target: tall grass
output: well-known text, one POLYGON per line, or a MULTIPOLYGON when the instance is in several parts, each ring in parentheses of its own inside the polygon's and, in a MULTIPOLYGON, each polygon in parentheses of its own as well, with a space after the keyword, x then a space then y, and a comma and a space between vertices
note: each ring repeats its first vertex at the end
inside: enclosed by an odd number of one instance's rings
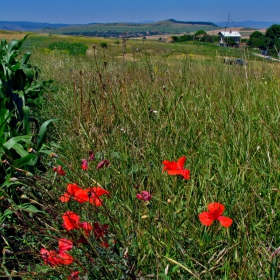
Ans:
MULTIPOLYGON (((97 217, 104 223, 108 223, 114 237, 120 241, 118 265, 131 269, 130 273, 116 273, 111 269, 106 279, 196 279, 277 279, 279 275, 279 255, 271 256, 280 245, 279 230, 279 160, 280 156, 279 147, 279 65, 251 60, 246 67, 237 65, 224 65, 214 50, 207 60, 196 59, 195 47, 191 52, 185 45, 177 46, 177 53, 168 53, 167 45, 138 43, 141 51, 133 51, 136 43, 128 40, 126 48, 132 52, 121 55, 121 49, 116 54, 113 46, 105 50, 97 47, 90 57, 76 57, 53 53, 49 54, 37 53, 33 58, 46 78, 51 77, 57 81, 59 91, 46 97, 47 102, 42 113, 46 118, 57 118, 61 121, 55 127, 53 140, 62 147, 57 150, 67 169, 68 179, 60 181, 58 187, 52 188, 53 206, 59 214, 64 212, 67 206, 59 204, 58 198, 64 191, 68 180, 86 186, 97 182, 111 192, 111 197, 106 200, 106 207, 100 213, 89 206, 78 207, 73 201, 72 207, 82 210, 84 216, 94 221, 97 217), (222 203, 226 206, 226 215, 235 221, 228 230, 214 223, 211 227, 202 226, 197 215, 206 210, 209 203, 214 201, 222 203), (183 155, 187 156, 186 167, 191 170, 191 177, 189 181, 162 173, 162 160, 176 160, 183 155), (96 161, 106 158, 111 162, 107 169, 96 170, 94 163, 90 163, 88 173, 75 174, 73 170, 80 170, 81 159, 87 156, 89 150, 93 150, 96 155, 96 161), (152 201, 146 204, 134 198, 142 189, 152 193, 152 201)), ((58 275, 57 270, 50 269, 47 275, 58 275)), ((86 260, 79 259, 84 265, 86 260)), ((111 266, 105 261, 105 267, 111 266)))

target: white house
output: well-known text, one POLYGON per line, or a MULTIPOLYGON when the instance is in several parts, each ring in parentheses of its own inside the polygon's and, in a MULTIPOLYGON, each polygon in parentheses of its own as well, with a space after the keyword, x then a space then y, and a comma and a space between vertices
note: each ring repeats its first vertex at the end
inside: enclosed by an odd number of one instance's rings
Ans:
POLYGON ((222 32, 219 32, 218 35, 220 35, 220 43, 219 41, 220 46, 227 46, 228 44, 229 39, 230 41, 234 40, 235 41, 235 45, 239 46, 241 39, 241 34, 239 32, 235 31, 226 31, 222 32))

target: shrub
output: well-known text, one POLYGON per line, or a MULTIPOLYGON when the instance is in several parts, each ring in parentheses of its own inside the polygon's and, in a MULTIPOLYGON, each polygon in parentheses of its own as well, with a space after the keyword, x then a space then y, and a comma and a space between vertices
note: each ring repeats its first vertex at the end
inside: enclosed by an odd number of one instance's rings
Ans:
POLYGON ((66 50, 71 55, 85 55, 88 47, 84 44, 82 43, 78 43, 60 42, 56 42, 49 44, 48 47, 51 50, 66 50))
POLYGON ((101 42, 101 44, 100 44, 102 48, 108 48, 108 44, 105 42, 101 42))

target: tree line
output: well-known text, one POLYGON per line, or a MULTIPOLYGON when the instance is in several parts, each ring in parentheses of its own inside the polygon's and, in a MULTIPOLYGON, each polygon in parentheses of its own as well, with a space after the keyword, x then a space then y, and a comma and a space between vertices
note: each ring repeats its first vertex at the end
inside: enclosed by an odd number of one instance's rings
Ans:
POLYGON ((248 42, 248 46, 251 47, 258 48, 261 50, 265 50, 271 55, 275 55, 279 54, 280 48, 280 25, 278 24, 274 24, 268 28, 264 34, 259 31, 255 31, 251 34, 249 39, 248 42))

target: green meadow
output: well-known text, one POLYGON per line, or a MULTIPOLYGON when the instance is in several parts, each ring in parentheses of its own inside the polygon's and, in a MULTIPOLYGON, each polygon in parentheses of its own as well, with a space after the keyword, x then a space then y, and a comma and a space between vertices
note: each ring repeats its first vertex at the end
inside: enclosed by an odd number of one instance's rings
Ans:
MULTIPOLYGON (((0 186, 0 224, 1 232, 0 279, 135 279, 139 280, 154 279, 279 279, 280 275, 280 207, 280 140, 279 135, 280 109, 280 62, 257 57, 250 49, 226 48, 211 44, 197 42, 185 43, 165 43, 154 40, 86 38, 54 35, 48 36, 31 34, 23 43, 21 55, 31 50, 30 63, 40 69, 39 81, 52 80, 53 90, 44 92, 42 106, 32 109, 40 125, 48 120, 55 120, 48 124, 43 153, 39 156, 40 164, 33 171, 23 172, 28 168, 1 153, 1 165, 6 158, 12 164, 8 167, 18 172, 8 179, 13 183, 0 186), (216 218, 210 226, 203 225, 198 214, 209 211, 207 207, 212 201, 225 205, 223 216, 230 217, 234 223, 225 228, 216 218), (175 162, 183 156, 187 157, 183 168, 190 170, 190 177, 187 181, 180 175, 170 175, 164 168, 163 161, 175 162), (73 247, 62 252, 72 256, 74 261, 62 263, 49 253, 42 254, 42 249, 62 254, 57 242, 62 238, 70 240, 73 247), (69 202, 62 202, 60 198, 67 190, 67 186, 74 183, 88 192, 89 202, 79 200, 68 190, 69 202), (49 44, 60 42, 77 43, 88 47, 85 53, 71 55, 66 43, 64 49, 50 49, 49 44), (72 222, 73 229, 66 228, 62 217, 69 210, 79 215, 79 222, 72 222), (111 195, 100 195, 102 206, 90 202, 92 197, 98 196, 95 187, 105 189, 111 195), (224 64, 224 58, 245 60, 247 65, 224 64), (147 201, 136 198, 144 190, 152 196, 147 201), (60 165, 65 172, 65 177, 52 169, 60 165), (106 159, 109 163, 100 168, 96 166, 106 159), (89 223, 94 229, 87 231, 84 222, 89 223), (84 158, 87 162, 87 168, 80 167, 84 158), (94 158, 88 158, 92 150, 94 158)), ((35 129, 31 129, 34 139, 42 133, 35 129)), ((35 143, 30 142, 29 147, 36 149, 35 143)))

